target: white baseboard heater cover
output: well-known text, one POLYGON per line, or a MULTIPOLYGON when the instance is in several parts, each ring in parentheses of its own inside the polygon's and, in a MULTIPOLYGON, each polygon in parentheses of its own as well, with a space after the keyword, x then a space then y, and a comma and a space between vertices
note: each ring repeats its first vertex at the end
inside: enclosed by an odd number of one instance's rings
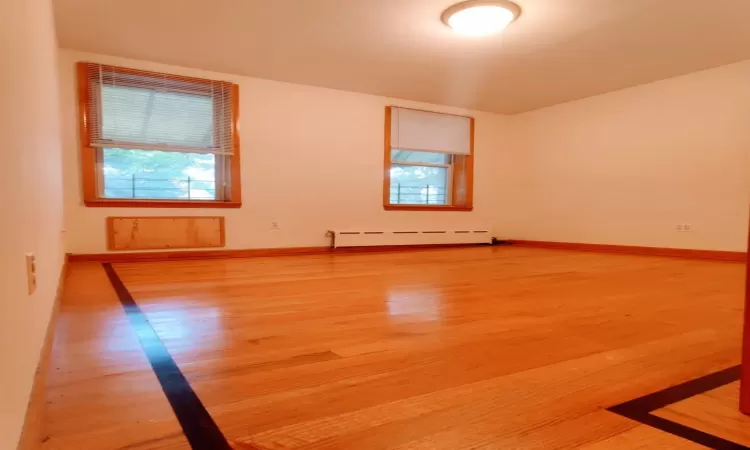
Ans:
POLYGON ((461 229, 459 230, 429 230, 417 231, 413 230, 393 231, 363 230, 331 230, 334 248, 374 246, 409 245, 463 244, 490 244, 492 240, 489 230, 485 229, 461 229))

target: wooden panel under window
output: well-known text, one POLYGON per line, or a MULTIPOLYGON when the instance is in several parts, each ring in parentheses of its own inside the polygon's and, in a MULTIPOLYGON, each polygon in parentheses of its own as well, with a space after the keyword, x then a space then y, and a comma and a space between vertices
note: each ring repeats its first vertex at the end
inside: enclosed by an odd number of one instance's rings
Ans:
POLYGON ((225 230, 224 217, 109 217, 107 221, 108 233, 108 250, 138 250, 161 249, 197 248, 214 248, 225 247, 225 230))

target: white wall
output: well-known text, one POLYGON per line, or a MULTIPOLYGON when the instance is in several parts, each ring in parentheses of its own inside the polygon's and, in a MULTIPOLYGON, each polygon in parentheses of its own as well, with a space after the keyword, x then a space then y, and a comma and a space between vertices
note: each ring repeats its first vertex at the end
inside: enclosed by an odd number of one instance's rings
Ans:
POLYGON ((64 50, 60 54, 64 146, 65 196, 69 253, 105 253, 104 217, 116 215, 225 215, 227 219, 227 247, 237 249, 328 245, 324 234, 329 228, 388 227, 461 227, 490 225, 495 236, 506 238, 740 251, 745 250, 750 184, 750 61, 666 80, 514 116, 504 116, 366 95, 64 50), (243 208, 238 210, 87 208, 81 202, 74 62, 84 60, 187 75, 230 80, 239 84, 243 162, 243 208), (475 212, 384 212, 381 204, 382 174, 383 108, 391 104, 476 116, 475 212), (691 224, 693 233, 677 233, 676 224, 691 224), (270 230, 270 222, 280 222, 281 230, 270 230))
POLYGON ((748 207, 750 196, 750 60, 735 64, 526 113, 511 118, 519 168, 516 209, 517 219, 508 231, 514 238, 539 240, 739 251, 746 250, 748 207), (694 232, 676 233, 676 224, 691 224, 694 232))
POLYGON ((60 73, 62 100, 66 214, 68 231, 68 251, 72 253, 100 253, 106 251, 105 220, 107 216, 132 215, 225 215, 227 219, 227 248, 238 249, 329 245, 325 232, 333 228, 384 227, 395 229, 406 227, 455 227, 488 226, 502 221, 496 218, 495 193, 501 190, 495 186, 507 178, 501 175, 511 167, 502 161, 510 157, 505 116, 391 99, 368 95, 202 71, 114 57, 60 50, 60 73), (83 206, 81 197, 75 72, 74 67, 76 61, 91 61, 149 70, 232 81, 240 86, 240 124, 241 134, 243 206, 240 210, 200 209, 92 208, 83 206), (384 108, 387 104, 415 107, 444 112, 473 115, 476 119, 475 208, 474 212, 406 212, 384 211, 382 205, 382 187, 384 108), (271 222, 279 222, 281 230, 271 230, 271 222))
POLYGON ((14 449, 18 440, 32 384, 54 299, 63 256, 63 244, 61 240, 62 216, 61 169, 56 55, 57 51, 50 0, 6 0, 0 3, 0 60, 4 61, 0 75, 0 150, 2 157, 0 168, 0 190, 4 193, 0 223, 0 359, 0 449, 14 449), (34 296, 27 295, 24 253, 36 253, 38 270, 38 288, 34 296))

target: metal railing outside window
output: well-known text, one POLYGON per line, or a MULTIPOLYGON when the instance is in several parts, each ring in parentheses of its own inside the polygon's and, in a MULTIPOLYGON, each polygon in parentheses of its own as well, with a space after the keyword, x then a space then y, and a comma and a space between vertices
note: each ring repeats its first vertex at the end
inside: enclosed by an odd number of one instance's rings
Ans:
POLYGON ((424 186, 412 185, 403 185, 399 183, 391 186, 390 193, 391 204, 430 204, 443 205, 447 203, 447 192, 446 188, 428 184, 424 186))
POLYGON ((175 198, 193 200, 214 200, 216 191, 215 180, 197 179, 192 177, 167 179, 147 178, 136 177, 134 173, 131 177, 104 177, 105 197, 112 198, 175 198))

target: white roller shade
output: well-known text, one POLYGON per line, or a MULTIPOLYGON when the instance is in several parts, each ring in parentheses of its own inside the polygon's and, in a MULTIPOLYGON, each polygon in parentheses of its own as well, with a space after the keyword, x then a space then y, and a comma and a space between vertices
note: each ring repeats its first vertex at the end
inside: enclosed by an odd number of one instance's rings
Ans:
POLYGON ((446 153, 467 155, 471 153, 471 119, 467 117, 393 107, 391 119, 391 147, 394 149, 446 153))

